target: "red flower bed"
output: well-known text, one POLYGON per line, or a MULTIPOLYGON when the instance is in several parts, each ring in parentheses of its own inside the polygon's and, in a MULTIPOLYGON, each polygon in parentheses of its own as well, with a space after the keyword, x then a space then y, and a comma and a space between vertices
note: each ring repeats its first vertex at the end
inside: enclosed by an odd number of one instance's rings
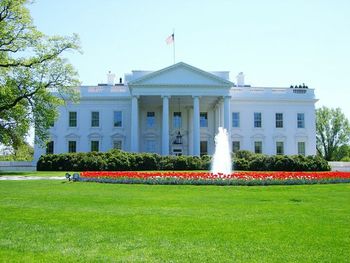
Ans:
POLYGON ((145 181, 149 182, 153 180, 158 183, 166 180, 174 182, 181 182, 188 181, 193 182, 200 181, 204 184, 206 183, 202 181, 225 181, 223 180, 232 181, 262 181, 266 182, 273 181, 286 181, 290 182, 303 181, 317 181, 334 182, 332 181, 341 182, 346 182, 350 181, 350 172, 235 172, 230 175, 225 175, 221 174, 215 175, 208 172, 159 172, 157 171, 153 172, 141 171, 143 172, 129 171, 97 171, 93 172, 91 171, 80 173, 80 178, 91 179, 113 179, 125 183, 145 182, 145 181))

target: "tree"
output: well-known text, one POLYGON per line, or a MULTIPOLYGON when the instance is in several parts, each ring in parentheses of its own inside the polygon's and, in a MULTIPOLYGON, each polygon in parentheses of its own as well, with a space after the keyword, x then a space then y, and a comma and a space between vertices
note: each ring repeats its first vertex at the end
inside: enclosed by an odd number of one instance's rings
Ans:
POLYGON ((316 130, 317 148, 317 152, 327 160, 334 160, 337 149, 342 146, 347 144, 349 142, 350 130, 350 126, 348 120, 342 112, 340 108, 331 109, 324 106, 316 110, 316 130))
POLYGON ((334 154, 333 159, 335 161, 350 161, 350 145, 345 145, 345 144, 339 147, 338 147, 334 154))
POLYGON ((29 11, 26 6, 29 0, 0 0, 0 144, 10 145, 15 148, 21 146, 32 124, 35 128, 36 142, 43 142, 48 139, 48 130, 58 115, 57 107, 68 98, 76 100, 78 96, 75 87, 79 85, 78 76, 72 65, 62 57, 63 53, 70 50, 80 50, 78 35, 68 37, 54 36, 50 37, 38 31, 33 24, 29 11))

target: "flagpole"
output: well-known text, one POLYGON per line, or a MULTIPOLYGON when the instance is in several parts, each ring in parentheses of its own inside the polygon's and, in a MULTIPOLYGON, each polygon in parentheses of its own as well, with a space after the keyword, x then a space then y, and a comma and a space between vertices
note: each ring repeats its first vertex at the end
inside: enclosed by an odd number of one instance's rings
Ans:
POLYGON ((173 64, 175 64, 175 41, 174 28, 173 31, 173 64))

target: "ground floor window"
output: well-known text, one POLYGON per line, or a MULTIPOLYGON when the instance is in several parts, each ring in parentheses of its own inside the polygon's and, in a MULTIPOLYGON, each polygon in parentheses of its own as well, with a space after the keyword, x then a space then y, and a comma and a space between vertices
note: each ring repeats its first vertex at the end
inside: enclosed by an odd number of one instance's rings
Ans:
POLYGON ((279 155, 283 155, 284 153, 284 142, 280 141, 277 141, 276 144, 276 154, 279 155))
POLYGON ((298 142, 298 155, 304 155, 305 157, 305 142, 298 142))
POLYGON ((54 152, 54 141, 51 141, 47 143, 46 148, 46 154, 53 154, 54 152))
POLYGON ((95 151, 96 152, 100 151, 99 150, 99 141, 93 140, 91 142, 91 152, 95 151))
POLYGON ((200 154, 201 156, 206 155, 208 155, 208 141, 200 141, 200 154))
POLYGON ((182 149, 173 149, 173 155, 178 156, 182 156, 182 149))
POLYGON ((156 151, 156 141, 154 140, 146 140, 146 152, 153 153, 157 152, 156 151))
POLYGON ((73 153, 76 152, 76 147, 77 149, 76 145, 77 145, 76 141, 68 141, 68 151, 69 153, 73 153))
POLYGON ((255 141, 254 144, 254 152, 258 154, 261 154, 262 152, 262 141, 255 141))
POLYGON ((120 140, 114 140, 113 143, 113 149, 123 150, 122 149, 122 141, 120 140))
POLYGON ((240 150, 240 141, 232 141, 232 149, 233 153, 235 153, 240 150))

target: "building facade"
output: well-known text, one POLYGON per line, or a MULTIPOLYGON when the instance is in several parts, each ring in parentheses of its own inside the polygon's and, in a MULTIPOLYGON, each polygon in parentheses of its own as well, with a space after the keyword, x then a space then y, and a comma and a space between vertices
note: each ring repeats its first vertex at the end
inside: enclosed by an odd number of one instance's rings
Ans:
POLYGON ((53 153, 105 151, 115 148, 132 152, 150 152, 165 155, 192 155, 213 154, 215 147, 215 135, 219 127, 225 127, 228 132, 232 151, 244 150, 271 155, 276 154, 295 154, 316 155, 315 100, 314 90, 306 88, 279 88, 253 87, 244 84, 244 75, 240 73, 235 84, 229 80, 229 72, 207 72, 181 62, 157 71, 134 71, 130 74, 126 74, 124 83, 113 84, 113 74, 108 75, 108 83, 95 86, 79 86, 80 100, 78 104, 68 103, 60 108, 59 118, 50 130, 51 140, 45 148, 35 145, 35 158, 38 159, 42 154, 53 153))

